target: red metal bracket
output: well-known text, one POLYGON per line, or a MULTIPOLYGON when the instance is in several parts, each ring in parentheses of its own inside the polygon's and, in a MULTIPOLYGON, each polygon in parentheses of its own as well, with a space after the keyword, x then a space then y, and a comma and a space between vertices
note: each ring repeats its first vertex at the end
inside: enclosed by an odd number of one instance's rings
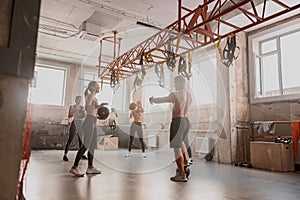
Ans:
MULTIPOLYGON (((293 5, 289 5, 281 0, 273 0, 269 1, 263 0, 259 1, 255 0, 204 0, 204 3, 193 10, 191 10, 181 5, 181 0, 179 0, 178 20, 174 22, 165 28, 115 59, 106 66, 99 70, 99 78, 104 77, 109 75, 109 71, 116 67, 129 72, 136 71, 137 60, 140 59, 143 52, 147 53, 151 53, 157 62, 164 62, 165 60, 166 45, 171 41, 171 45, 176 47, 175 55, 177 57, 199 48, 215 42, 220 38, 225 38, 228 34, 240 32, 257 25, 284 14, 300 8, 300 3, 293 5), (267 16, 266 11, 270 3, 277 5, 280 9, 267 16), (247 22, 242 24, 238 22, 240 20, 233 21, 232 18, 238 15, 245 18, 247 22), (263 7, 258 11, 257 7, 259 6, 263 7), (184 12, 188 13, 183 16, 180 15, 184 12)), ((124 73, 122 79, 132 75, 132 73, 124 73)))

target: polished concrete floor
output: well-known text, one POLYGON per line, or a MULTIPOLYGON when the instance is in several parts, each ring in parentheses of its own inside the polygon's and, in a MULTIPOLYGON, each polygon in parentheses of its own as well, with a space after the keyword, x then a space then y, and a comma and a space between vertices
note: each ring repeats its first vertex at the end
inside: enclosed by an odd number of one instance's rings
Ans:
MULTIPOLYGON (((101 175, 86 175, 81 178, 75 177, 67 172, 72 165, 76 152, 72 150, 69 154, 70 161, 66 162, 62 161, 63 151, 34 151, 32 154, 24 185, 24 191, 26 199, 31 200, 96 200, 100 199, 107 200, 111 199, 116 200, 195 200, 203 199, 206 200, 238 200, 242 199, 249 200, 265 200, 269 199, 300 200, 300 174, 294 173, 278 173, 253 169, 242 168, 231 165, 224 165, 211 162, 206 162, 200 158, 194 158, 195 163, 191 167, 191 173, 190 180, 186 183, 178 183, 169 181, 169 177, 174 175, 175 169, 175 164, 172 160, 172 152, 168 149, 149 153, 147 158, 143 158, 139 151, 134 150, 132 157, 124 158, 126 150, 110 151, 97 151, 94 165, 103 171, 101 175)), ((80 168, 85 170, 88 162, 83 159, 80 164, 80 168)))

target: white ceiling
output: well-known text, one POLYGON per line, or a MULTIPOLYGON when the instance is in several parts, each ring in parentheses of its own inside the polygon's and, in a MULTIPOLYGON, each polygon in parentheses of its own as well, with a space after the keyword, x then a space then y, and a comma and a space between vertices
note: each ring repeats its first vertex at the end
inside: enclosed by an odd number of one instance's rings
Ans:
MULTIPOLYGON (((106 36, 113 36, 112 31, 118 31, 118 37, 122 38, 121 45, 121 54, 153 35, 157 30, 152 28, 148 28, 136 25, 137 20, 162 28, 177 20, 177 0, 42 0, 40 16, 40 24, 37 47, 37 57, 50 59, 79 64, 86 66, 96 66, 98 62, 99 52, 99 42, 86 41, 78 38, 78 33, 80 25, 86 20, 90 18, 95 11, 106 17, 101 18, 103 26, 102 33, 106 36), (116 24, 112 21, 113 17, 121 22, 116 24)), ((112 61, 113 57, 113 44, 105 41, 103 44, 102 60, 108 61, 112 61)), ((193 9, 197 7, 197 5, 202 4, 203 0, 182 0, 183 5, 188 8, 193 9)), ((299 3, 299 0, 285 0, 290 3, 293 2, 299 3)), ((237 16, 231 20, 239 20, 237 16)))

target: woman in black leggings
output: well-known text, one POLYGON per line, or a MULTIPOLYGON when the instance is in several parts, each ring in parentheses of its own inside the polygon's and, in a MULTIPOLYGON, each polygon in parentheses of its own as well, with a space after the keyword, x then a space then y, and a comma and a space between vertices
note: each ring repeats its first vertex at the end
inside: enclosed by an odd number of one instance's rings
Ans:
POLYGON ((143 157, 146 158, 147 156, 145 153, 145 145, 143 139, 142 121, 143 117, 144 109, 143 109, 141 101, 137 101, 136 104, 136 108, 135 110, 131 110, 130 114, 130 118, 133 118, 133 121, 130 128, 130 137, 128 147, 128 153, 124 156, 126 157, 130 157, 131 153, 132 144, 134 139, 135 132, 137 132, 139 140, 141 144, 142 152, 143 157))
POLYGON ((85 90, 85 94, 86 100, 85 107, 87 115, 82 125, 82 130, 84 135, 84 139, 83 144, 79 150, 78 151, 73 165, 69 172, 75 175, 76 176, 81 177, 84 175, 78 167, 79 162, 82 157, 86 151, 87 149, 88 151, 88 167, 86 171, 87 174, 100 174, 101 172, 100 170, 96 169, 93 165, 94 152, 96 148, 97 144, 97 131, 96 127, 97 117, 97 112, 98 108, 99 108, 109 104, 107 103, 102 103, 98 106, 98 101, 95 96, 99 91, 99 86, 97 82, 95 81, 91 81, 88 86, 89 87, 85 90))
MULTIPOLYGON (((80 131, 79 131, 82 125, 83 120, 85 116, 85 111, 83 106, 81 106, 82 98, 81 96, 76 96, 75 101, 76 104, 69 107, 69 114, 68 112, 69 123, 71 123, 69 131, 69 137, 66 145, 64 154, 63 159, 64 161, 68 161, 68 159, 67 154, 73 139, 77 131, 78 137, 79 149, 82 145, 82 135, 80 135, 80 131)), ((86 159, 85 155, 82 159, 86 159)))

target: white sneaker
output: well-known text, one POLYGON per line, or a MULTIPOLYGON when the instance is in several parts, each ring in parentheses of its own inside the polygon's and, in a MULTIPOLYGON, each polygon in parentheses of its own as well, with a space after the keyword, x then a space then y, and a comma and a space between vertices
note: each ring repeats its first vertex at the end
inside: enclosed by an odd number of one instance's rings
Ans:
POLYGON ((189 159, 188 162, 190 165, 194 163, 195 162, 191 159, 189 159))
POLYGON ((96 167, 89 168, 88 166, 86 173, 87 174, 101 174, 101 171, 95 168, 96 167))
POLYGON ((145 158, 147 158, 147 154, 146 153, 142 153, 142 156, 145 158))
POLYGON ((131 157, 131 153, 127 153, 126 155, 125 153, 125 157, 131 157))
POLYGON ((83 174, 80 169, 77 167, 73 167, 68 171, 73 174, 77 177, 83 177, 84 176, 84 172, 83 174))

